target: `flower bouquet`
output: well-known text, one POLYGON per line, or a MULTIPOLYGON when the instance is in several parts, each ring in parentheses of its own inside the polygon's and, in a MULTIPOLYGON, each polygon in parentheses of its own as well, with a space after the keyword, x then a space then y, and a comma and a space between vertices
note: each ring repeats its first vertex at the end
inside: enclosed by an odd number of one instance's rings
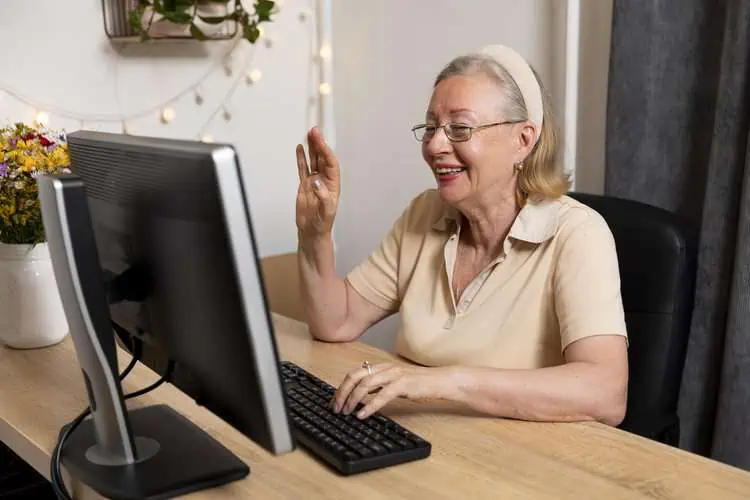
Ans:
POLYGON ((59 173, 68 172, 69 160, 68 149, 64 134, 31 127, 22 123, 18 123, 13 126, 0 129, 0 242, 12 244, 32 244, 41 243, 45 240, 36 180, 36 176, 41 173, 59 173))
POLYGON ((19 123, 0 129, 0 343, 17 348, 33 348, 54 344, 63 339, 68 330, 46 242, 36 179, 39 174, 67 173, 69 164, 68 147, 63 133, 19 123))

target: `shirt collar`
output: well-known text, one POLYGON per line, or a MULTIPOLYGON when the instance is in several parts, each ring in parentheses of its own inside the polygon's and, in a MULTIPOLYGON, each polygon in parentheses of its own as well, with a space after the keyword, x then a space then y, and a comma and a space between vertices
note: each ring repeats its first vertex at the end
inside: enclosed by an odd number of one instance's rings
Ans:
MULTIPOLYGON (((528 200, 517 216, 509 232, 511 238, 532 243, 539 244, 553 237, 558 227, 560 203, 558 200, 550 200, 536 201, 528 200)), ((459 210, 446 205, 442 213, 433 225, 433 229, 444 232, 456 232, 460 224, 461 219, 459 210)))

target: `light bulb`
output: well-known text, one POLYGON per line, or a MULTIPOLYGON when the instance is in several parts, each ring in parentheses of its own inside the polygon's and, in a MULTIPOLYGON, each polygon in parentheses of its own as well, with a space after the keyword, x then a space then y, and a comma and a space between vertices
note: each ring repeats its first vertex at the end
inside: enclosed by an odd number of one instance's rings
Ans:
POLYGON ((263 39, 264 43, 267 48, 271 48, 276 42, 276 38, 275 36, 271 36, 269 35, 263 39))
POLYGON ((205 143, 213 143, 214 141, 214 139, 212 135, 207 133, 201 136, 201 141, 205 143))
POLYGON ((135 133, 135 129, 130 124, 129 126, 126 122, 122 122, 122 130, 123 134, 129 135, 133 135, 135 133))
POLYGON ((202 105, 204 101, 203 95, 199 89, 196 89, 194 97, 195 99, 195 103, 198 105, 202 105))
POLYGON ((38 126, 42 127, 46 127, 48 125, 49 121, 49 114, 43 111, 39 111, 38 113, 37 111, 35 118, 35 122, 38 126))
POLYGON ((326 44, 321 47, 319 53, 319 57, 324 60, 326 60, 330 59, 332 55, 332 51, 331 46, 326 44))
POLYGON ((301 22, 305 22, 312 14, 311 8, 310 10, 309 8, 302 11, 298 14, 298 18, 301 22))
POLYGON ((258 38, 263 38, 265 33, 265 31, 263 27, 261 26, 257 26, 258 34, 259 32, 258 38))
POLYGON ((162 123, 167 124, 173 121, 175 117, 175 113, 174 109, 170 108, 164 108, 161 112, 161 119, 162 123))
POLYGON ((262 72, 258 69, 251 69, 253 70, 248 70, 246 73, 246 80, 247 84, 251 84, 256 83, 260 80, 262 76, 262 72))
POLYGON ((223 112, 223 117, 226 121, 230 121, 232 118, 231 112, 227 109, 225 108, 223 112))
POLYGON ((331 86, 329 83, 325 82, 320 84, 319 89, 319 93, 322 95, 328 95, 332 92, 331 86))

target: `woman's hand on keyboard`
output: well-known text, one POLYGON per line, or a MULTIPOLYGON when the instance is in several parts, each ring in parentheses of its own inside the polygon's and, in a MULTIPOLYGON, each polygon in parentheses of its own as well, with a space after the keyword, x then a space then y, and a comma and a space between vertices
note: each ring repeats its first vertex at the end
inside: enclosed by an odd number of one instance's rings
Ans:
POLYGON ((406 366, 385 363, 370 366, 370 372, 365 368, 359 368, 348 373, 334 395, 332 406, 334 412, 339 413, 350 414, 361 402, 364 406, 355 414, 359 418, 367 418, 378 411, 395 398, 401 397, 413 400, 441 399, 446 381, 446 370, 442 368, 430 368, 406 366))

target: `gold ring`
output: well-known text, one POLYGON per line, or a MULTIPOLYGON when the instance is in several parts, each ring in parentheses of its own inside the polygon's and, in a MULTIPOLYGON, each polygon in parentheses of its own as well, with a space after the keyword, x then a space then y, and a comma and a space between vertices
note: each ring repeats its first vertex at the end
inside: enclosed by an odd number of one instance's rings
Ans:
POLYGON ((367 369, 369 375, 372 375, 372 367, 368 361, 366 360, 362 363, 361 367, 367 369))

